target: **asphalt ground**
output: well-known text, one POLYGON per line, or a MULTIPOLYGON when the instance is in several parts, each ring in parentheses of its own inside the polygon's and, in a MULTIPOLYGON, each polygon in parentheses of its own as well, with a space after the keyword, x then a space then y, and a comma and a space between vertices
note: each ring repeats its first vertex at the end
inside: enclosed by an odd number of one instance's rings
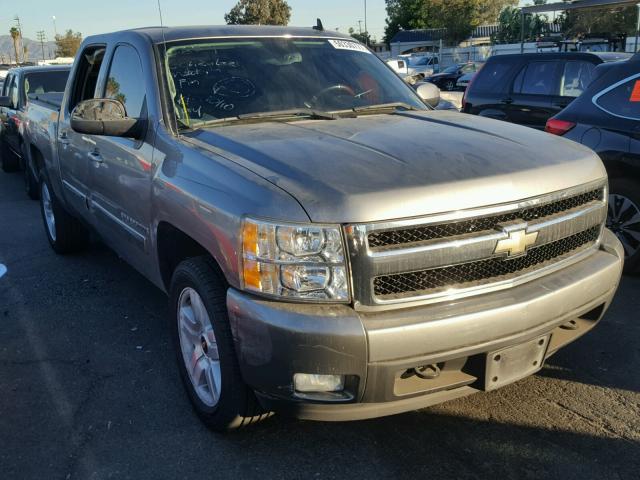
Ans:
POLYGON ((491 393, 481 393, 432 408, 386 418, 350 423, 303 422, 277 416, 240 432, 223 436, 208 431, 195 416, 181 385, 167 326, 167 301, 163 294, 97 241, 85 253, 66 257, 56 256, 47 244, 37 203, 26 199, 19 175, 0 174, 0 261, 8 270, 0 279, 0 479, 55 479, 358 478, 428 479, 443 478, 542 479, 640 479, 640 277, 625 277, 612 308, 598 328, 552 358, 539 374, 491 393))

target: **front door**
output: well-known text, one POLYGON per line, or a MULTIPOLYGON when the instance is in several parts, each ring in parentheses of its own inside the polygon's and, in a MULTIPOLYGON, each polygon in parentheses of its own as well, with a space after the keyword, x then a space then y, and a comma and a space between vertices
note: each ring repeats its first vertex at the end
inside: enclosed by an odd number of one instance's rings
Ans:
MULTIPOLYGON (((93 222, 96 228, 120 255, 139 269, 148 263, 144 259, 148 246, 150 223, 153 145, 151 139, 153 131, 149 128, 145 138, 141 139, 111 137, 107 136, 93 137, 93 155, 90 162, 91 180, 91 207, 93 222)), ((128 44, 119 44, 114 51, 101 97, 120 100, 124 105, 129 118, 147 119, 145 75, 140 57, 136 49, 128 44)))

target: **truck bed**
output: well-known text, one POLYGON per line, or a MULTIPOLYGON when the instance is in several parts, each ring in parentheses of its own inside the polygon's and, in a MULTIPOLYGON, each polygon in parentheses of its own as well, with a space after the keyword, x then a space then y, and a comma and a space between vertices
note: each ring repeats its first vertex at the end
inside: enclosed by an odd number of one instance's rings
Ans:
POLYGON ((29 102, 38 102, 44 106, 59 110, 62 103, 64 92, 51 92, 47 93, 39 93, 41 94, 34 93, 28 94, 29 102))

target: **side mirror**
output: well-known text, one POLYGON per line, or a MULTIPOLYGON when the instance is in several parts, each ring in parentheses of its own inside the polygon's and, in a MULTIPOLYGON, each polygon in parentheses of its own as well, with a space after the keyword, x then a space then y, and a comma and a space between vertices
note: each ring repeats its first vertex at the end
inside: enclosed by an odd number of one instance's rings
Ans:
POLYGON ((132 118, 127 117, 125 106, 120 101, 112 99, 91 99, 80 102, 74 109, 71 114, 70 126, 76 132, 83 134, 132 138, 140 139, 144 132, 144 121, 140 119, 132 118))
POLYGON ((425 82, 418 87, 416 91, 418 95, 423 101, 426 104, 432 107, 432 108, 436 108, 440 102, 440 89, 435 85, 431 83, 425 82))
POLYGON ((8 96, 0 96, 0 107, 9 108, 11 108, 12 107, 11 98, 8 96))

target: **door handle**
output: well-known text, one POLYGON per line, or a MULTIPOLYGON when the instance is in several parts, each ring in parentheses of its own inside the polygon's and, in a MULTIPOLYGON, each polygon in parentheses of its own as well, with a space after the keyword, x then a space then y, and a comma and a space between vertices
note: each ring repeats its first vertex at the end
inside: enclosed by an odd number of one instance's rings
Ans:
POLYGON ((88 154, 89 159, 93 162, 97 163, 99 164, 104 162, 103 158, 99 152, 94 150, 88 154))
POLYGON ((501 100, 500 99, 500 103, 509 105, 513 103, 513 99, 511 98, 505 98, 501 100))
POLYGON ((61 131, 58 137, 58 142, 63 145, 68 145, 70 142, 70 140, 68 136, 66 131, 61 131))

